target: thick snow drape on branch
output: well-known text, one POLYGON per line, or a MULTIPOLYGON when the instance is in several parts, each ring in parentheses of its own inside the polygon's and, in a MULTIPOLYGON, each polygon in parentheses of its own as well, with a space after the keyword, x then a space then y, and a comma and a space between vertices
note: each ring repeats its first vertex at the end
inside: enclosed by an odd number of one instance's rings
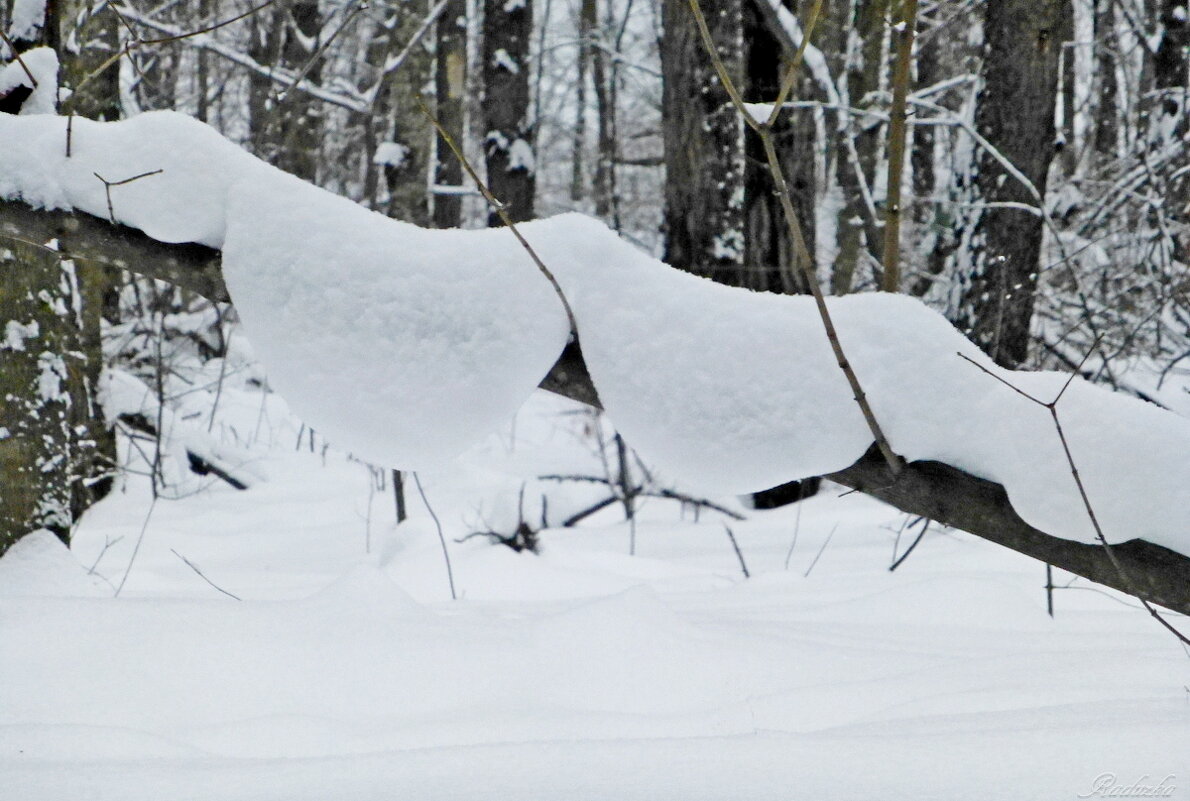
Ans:
POLYGON ((32 91, 19 106, 21 115, 51 114, 55 112, 59 65, 57 55, 53 49, 45 47, 31 49, 22 54, 21 61, 14 60, 0 67, 0 99, 23 86, 32 91))
MULTIPOLYGON (((565 315, 552 290, 507 230, 431 232, 389 220, 265 166, 208 128, 182 115, 158 111, 115 124, 75 120, 71 158, 65 158, 65 121, 57 117, 0 117, 0 195, 35 205, 109 215, 104 184, 155 170, 163 172, 111 189, 113 216, 165 242, 196 241, 222 248, 228 286, 273 384, 306 420, 331 440, 376 463, 414 469, 449 456, 514 412, 548 370, 568 338, 565 315)), ((631 442, 673 478, 722 491, 746 491, 847 467, 872 441, 827 343, 812 300, 725 287, 672 269, 624 242, 594 219, 568 215, 522 226, 523 232, 557 276, 575 312, 586 361, 610 417, 631 442)), ((872 294, 830 300, 844 347, 895 450, 910 460, 935 459, 1004 485, 1015 509, 1030 524, 1055 535, 1092 543, 1094 534, 1049 413, 960 358, 961 353, 1038 399, 1051 400, 1064 387, 1066 375, 1002 371, 936 313, 909 297, 872 294)), ((1105 533, 1114 542, 1140 537, 1190 555, 1190 421, 1075 379, 1058 407, 1071 449, 1105 533)))

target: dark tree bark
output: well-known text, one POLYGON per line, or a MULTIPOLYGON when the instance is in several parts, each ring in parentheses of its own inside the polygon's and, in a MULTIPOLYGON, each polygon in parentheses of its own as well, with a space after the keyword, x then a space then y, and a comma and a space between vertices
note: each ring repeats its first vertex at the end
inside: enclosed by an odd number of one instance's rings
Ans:
MULTIPOLYGON (((249 77, 249 106, 250 148, 257 156, 286 171, 308 180, 317 180, 319 149, 323 129, 321 105, 309 102, 299 93, 278 94, 276 86, 268 77, 253 73, 249 77)), ((274 6, 264 13, 250 16, 250 55, 260 64, 281 66, 298 74, 317 51, 323 19, 317 1, 302 0, 293 3, 274 6)), ((316 84, 321 76, 316 62, 307 72, 307 78, 316 84)))
MULTIPOLYGON (((1123 592, 1133 591, 1150 602, 1190 615, 1190 557, 1136 538, 1113 546, 1113 552, 1127 573, 1127 581, 1116 569, 1101 546, 1081 544, 1050 535, 1025 523, 1014 511, 1002 487, 940 462, 924 461, 907 464, 895 477, 874 444, 859 461, 826 477, 888 503, 901 510, 931 518, 1123 592)), ((81 213, 48 212, 33 209, 19 202, 0 201, 0 236, 36 240, 46 237, 58 238, 63 255, 91 258, 96 264, 126 266, 130 264, 149 276, 173 282, 216 300, 229 299, 221 274, 218 251, 195 245, 170 245, 159 243, 136 231, 81 213)), ((600 402, 576 342, 567 348, 540 386, 545 389, 597 407, 600 402)), ((0 455, 13 446, 5 439, 0 440, 0 455)))
POLYGON ((67 543, 74 514, 73 484, 82 461, 72 429, 73 420, 71 391, 86 368, 81 327, 77 318, 79 298, 73 267, 62 262, 56 255, 25 244, 6 242, 0 251, 0 318, 5 324, 5 338, 0 343, 0 357, 3 361, 0 384, 0 452, 0 553, 27 532, 46 527, 67 543))
POLYGON ((1094 20, 1096 73, 1095 78, 1097 112, 1094 116, 1094 149, 1102 158, 1114 158, 1117 152, 1119 130, 1116 107, 1118 95, 1116 76, 1113 0, 1095 0, 1094 20))
MULTIPOLYGON (((772 180, 760 138, 750 129, 745 133, 745 261, 738 284, 755 290, 792 294, 807 294, 810 290, 803 271, 798 264, 779 198, 772 192, 772 180)), ((810 253, 815 253, 815 227, 816 165, 820 155, 812 116, 809 112, 785 111, 773 127, 773 135, 791 193, 791 198, 810 253)), ((745 99, 755 102, 770 102, 777 97, 790 56, 757 10, 755 1, 744 5, 745 77, 745 99)), ((813 91, 813 83, 804 76, 795 87, 794 97, 807 99, 813 91)))
POLYGON ((571 201, 580 202, 585 194, 585 186, 586 182, 584 169, 587 125, 587 96, 588 68, 590 63, 592 42, 596 30, 597 20, 597 0, 581 0, 578 21, 578 50, 575 81, 575 101, 576 113, 572 149, 571 180, 569 194, 571 201))
MULTIPOLYGON (((46 527, 68 544, 71 525, 89 505, 109 491, 115 459, 115 438, 98 404, 98 390, 102 366, 101 311, 113 277, 87 263, 70 261, 53 249, 36 246, 56 237, 32 237, 26 243, 6 242, 0 249, 0 351, 4 363, 0 375, 0 500, 0 553, 28 531, 46 527)), ((80 3, 47 4, 48 13, 37 39, 22 42, 22 49, 74 40, 83 44, 74 50, 58 49, 63 78, 68 86, 80 86, 117 46, 114 14, 106 8, 94 13, 80 3)), ((71 100, 72 110, 113 119, 119 117, 118 72, 114 67, 94 76, 71 100)))
MULTIPOLYGON (((1177 0, 1162 0, 1158 23, 1161 34, 1160 43, 1152 57, 1153 100, 1145 111, 1149 130, 1146 145, 1159 151, 1178 141, 1183 141, 1190 127, 1187 117, 1190 104, 1190 90, 1187 86, 1188 52, 1190 45, 1190 24, 1185 3, 1177 0)), ((1186 207, 1190 202, 1190 177, 1182 174, 1164 186, 1164 213, 1182 228, 1187 221, 1186 207)), ((1190 244, 1184 230, 1174 237, 1172 257, 1175 261, 1186 262, 1190 244)))
MULTIPOLYGON (((358 121, 365 138, 366 166, 364 196, 371 207, 391 217, 423 226, 430 224, 430 194, 427 182, 433 135, 430 124, 417 107, 416 98, 433 74, 432 58, 426 48, 418 46, 411 49, 400 69, 384 77, 370 113, 358 121)), ((380 72, 389 58, 408 43, 425 21, 425 9, 419 4, 410 2, 395 6, 372 32, 366 55, 368 62, 380 72)))
MULTIPOLYGON (((861 264, 877 264, 882 239, 876 220, 864 199, 860 175, 870 189, 874 186, 879 164, 880 145, 884 126, 863 124, 863 119, 848 115, 845 126, 838 131, 837 151, 839 155, 838 180, 843 193, 844 204, 837 217, 838 252, 832 276, 832 289, 835 294, 846 294, 854 288, 861 264), (853 141, 853 148, 846 146, 848 137, 853 141)), ((861 108, 871 104, 871 95, 880 88, 880 77, 886 66, 888 0, 858 0, 853 5, 839 4, 844 13, 838 27, 839 52, 848 54, 848 60, 844 65, 847 75, 847 97, 853 106, 861 108), (849 41, 853 35, 858 47, 849 41)))
MULTIPOLYGON (((466 0, 450 0, 436 26, 437 51, 435 74, 436 117, 458 144, 464 141, 464 107, 466 88, 466 0)), ((444 187, 461 187, 463 182, 463 167, 441 136, 436 134, 435 157, 435 184, 444 187)), ((433 201, 433 223, 435 228, 455 228, 462 223, 462 198, 459 194, 435 193, 433 201)))
MULTIPOLYGON (((711 59, 705 51, 690 9, 685 0, 662 0, 664 35, 661 42, 663 81, 663 133, 666 168, 664 225, 666 261, 676 267, 729 284, 740 284, 745 253, 744 234, 744 125, 714 70, 711 59)), ((734 84, 742 86, 743 68, 742 13, 740 0, 715 0, 701 4, 714 42, 734 84)))
MULTIPOLYGON (((613 4, 609 2, 606 7, 604 30, 599 42, 590 49, 592 76, 596 100, 597 124, 597 156, 593 189, 596 215, 610 222, 614 230, 620 230, 619 207, 616 180, 617 146, 617 70, 614 62, 609 70, 607 48, 614 44, 613 32, 615 25, 613 4)), ((584 0, 594 5, 596 0, 584 0)), ((617 43, 615 52, 619 52, 617 43)))
MULTIPOLYGON (((1044 198, 1047 173, 1055 152, 1054 113, 1063 20, 1070 12, 1069 0, 988 0, 985 19, 984 87, 978 102, 976 125, 978 132, 1034 185, 1044 198)), ((976 209, 970 235, 970 264, 955 324, 1002 366, 1017 367, 1028 357, 1031 321, 1037 282, 1044 221, 1035 214, 1018 208, 984 207, 976 209)), ((1018 203, 1036 206, 1038 200, 985 150, 977 158, 977 204, 1018 203)))
MULTIPOLYGON (((534 132, 530 114, 530 46, 533 27, 531 0, 484 0, 483 48, 484 108, 486 119, 484 143, 488 185, 495 197, 503 203, 513 223, 528 220, 534 216, 535 174, 534 132)), ((489 225, 495 227, 503 223, 494 211, 489 214, 489 225)))

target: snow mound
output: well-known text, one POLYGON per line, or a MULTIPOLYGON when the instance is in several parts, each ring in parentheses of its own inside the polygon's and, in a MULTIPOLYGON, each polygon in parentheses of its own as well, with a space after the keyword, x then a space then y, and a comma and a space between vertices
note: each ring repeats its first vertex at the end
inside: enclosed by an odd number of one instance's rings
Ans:
POLYGON ((25 99, 20 108, 20 115, 47 114, 54 114, 56 110, 56 94, 59 63, 56 52, 51 48, 40 47, 31 49, 21 54, 22 63, 15 60, 0 67, 0 97, 4 96, 17 87, 23 86, 32 89, 32 93, 25 99), (30 72, 36 80, 36 86, 32 86, 29 77, 30 72))
POLYGON ((111 594, 97 577, 89 575, 64 544, 51 531, 40 529, 21 538, 0 557, 0 597, 10 598, 23 597, 105 597, 111 594))
POLYGON ((534 390, 564 345, 569 331, 560 302, 508 231, 453 232, 446 236, 394 221, 295 179, 239 182, 232 192, 223 272, 246 329, 276 388, 304 420, 339 447, 373 463, 419 469, 443 463, 510 418, 534 390))
POLYGON ((364 562, 356 565, 341 575, 329 584, 309 597, 308 601, 333 606, 342 606, 356 614, 370 610, 391 614, 398 612, 412 612, 423 607, 386 574, 385 570, 370 562, 364 562))

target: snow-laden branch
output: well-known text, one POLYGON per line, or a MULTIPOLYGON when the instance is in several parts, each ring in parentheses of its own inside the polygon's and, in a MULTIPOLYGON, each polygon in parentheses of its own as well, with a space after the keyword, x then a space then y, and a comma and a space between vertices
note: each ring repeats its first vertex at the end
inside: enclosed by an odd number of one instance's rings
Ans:
MULTIPOLYGON (((222 274, 272 382, 302 416, 336 443, 378 463, 414 468, 447 457, 504 420, 538 384, 587 401, 598 398, 633 445, 680 481, 720 491, 749 491, 820 473, 902 508, 978 534, 1104 584, 1127 590, 1097 544, 1048 416, 959 357, 960 353, 1038 397, 1053 397, 1067 379, 1061 374, 1000 371, 942 318, 910 298, 877 294, 830 299, 839 332, 894 448, 912 464, 895 480, 869 450, 871 438, 835 366, 809 300, 732 289, 671 269, 618 238, 598 222, 572 214, 523 226, 524 234, 550 266, 574 308, 584 354, 565 348, 569 325, 552 291, 507 230, 432 232, 384 218, 260 163, 198 122, 173 113, 152 113, 118 123, 74 122, 74 158, 63 157, 64 120, 52 117, 0 117, 0 194, 3 234, 37 240, 60 228, 59 247, 71 255, 117 258, 124 238, 133 269, 159 274, 139 249, 168 251, 174 265, 159 277, 186 271, 186 260, 215 295, 212 251, 189 245, 167 246, 83 215, 34 213, 30 207, 72 209, 107 216, 105 189, 94 173, 116 178, 162 168, 160 176, 112 189, 114 217, 162 242, 199 242, 222 251, 222 274), (109 229, 115 244, 95 245, 86 234, 109 229), (58 222, 30 231, 21 226, 41 218, 58 222)), ((1142 594, 1173 609, 1190 610, 1190 423, 1153 407, 1076 380, 1061 401, 1064 427, 1107 534, 1142 594)))

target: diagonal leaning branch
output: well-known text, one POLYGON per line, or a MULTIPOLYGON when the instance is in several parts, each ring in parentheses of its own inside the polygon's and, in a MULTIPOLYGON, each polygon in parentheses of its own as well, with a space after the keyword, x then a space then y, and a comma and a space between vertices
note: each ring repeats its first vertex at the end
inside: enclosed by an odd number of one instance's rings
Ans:
MULTIPOLYGON (((1139 539, 1113 545, 1111 550, 1131 581, 1126 582, 1101 545, 1077 543, 1048 534, 1027 524, 1013 509, 1003 487, 937 461, 919 461, 906 464, 895 476, 875 443, 861 459, 827 478, 906 511, 965 531, 1053 565, 1074 574, 1184 614, 1190 614, 1190 557, 1139 539)), ((220 251, 195 244, 163 244, 137 230, 82 213, 36 210, 20 202, 0 200, 0 247, 5 238, 39 245, 56 239, 58 251, 72 258, 98 263, 173 283, 216 301, 230 301, 221 270, 220 251)), ((541 384, 541 388, 595 407, 601 404, 576 341, 567 348, 541 384)))

